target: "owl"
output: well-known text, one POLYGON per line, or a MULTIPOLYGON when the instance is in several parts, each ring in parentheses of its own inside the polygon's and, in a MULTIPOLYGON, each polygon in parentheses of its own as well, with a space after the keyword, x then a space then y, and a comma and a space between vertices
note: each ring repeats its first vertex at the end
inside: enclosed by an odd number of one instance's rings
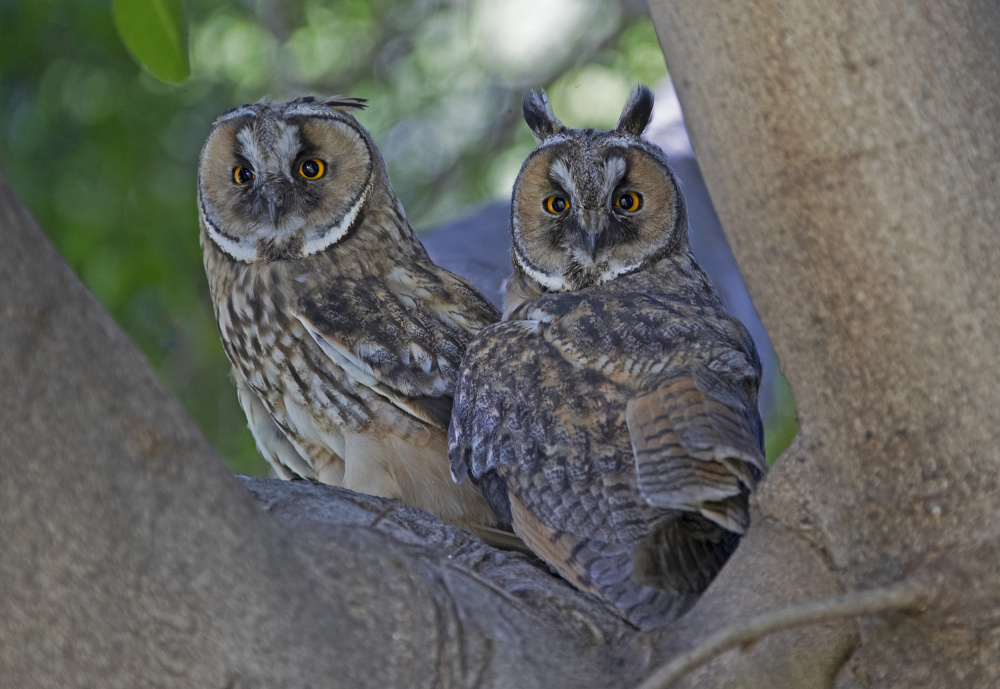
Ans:
POLYGON ((475 486, 454 484, 449 473, 446 436, 461 356, 472 337, 501 314, 465 280, 435 265, 415 235, 390 184, 384 161, 368 132, 351 115, 364 101, 336 96, 328 99, 301 98, 282 104, 263 102, 237 107, 217 118, 201 152, 198 178, 199 236, 221 342, 231 363, 238 396, 258 448, 279 477, 309 479, 399 500, 426 510, 453 524, 491 534, 497 519, 475 486))
POLYGON ((508 520, 527 545, 577 588, 599 596, 638 628, 653 628, 682 614, 714 578, 748 527, 748 496, 765 472, 762 425, 757 406, 761 362, 745 326, 724 311, 718 295, 690 251, 685 201, 662 151, 640 137, 652 116, 653 94, 641 85, 632 93, 613 131, 567 129, 555 118, 542 91, 524 97, 524 117, 539 143, 521 167, 512 195, 511 233, 514 273, 508 283, 503 322, 486 327, 469 346, 459 376, 449 434, 450 469, 457 482, 470 474, 501 519, 508 520))

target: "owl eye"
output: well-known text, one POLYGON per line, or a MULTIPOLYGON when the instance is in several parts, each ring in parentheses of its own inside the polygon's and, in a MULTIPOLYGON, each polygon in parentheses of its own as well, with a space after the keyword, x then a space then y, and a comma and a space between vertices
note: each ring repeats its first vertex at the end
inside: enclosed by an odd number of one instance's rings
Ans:
POLYGON ((255 178, 255 174, 250 168, 242 166, 237 166, 233 172, 233 179, 236 184, 241 185, 245 184, 251 181, 255 178))
POLYGON ((642 205, 642 196, 635 192, 625 192, 619 196, 616 202, 616 205, 624 210, 633 212, 639 210, 642 205))
POLYGON ((570 206, 570 202, 562 196, 550 196, 543 203, 545 210, 552 214, 560 214, 567 210, 570 206))
POLYGON ((299 169, 299 174, 308 179, 317 179, 322 176, 325 170, 325 164, 321 161, 317 159, 307 159, 300 164, 299 169))

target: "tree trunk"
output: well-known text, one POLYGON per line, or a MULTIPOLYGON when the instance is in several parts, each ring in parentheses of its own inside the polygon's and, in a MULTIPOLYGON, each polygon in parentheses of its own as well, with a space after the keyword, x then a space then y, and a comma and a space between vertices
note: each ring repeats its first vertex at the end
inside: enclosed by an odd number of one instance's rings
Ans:
MULTIPOLYGON (((937 599, 921 617, 862 618, 852 639, 826 649, 829 676, 817 675, 816 685, 926 687, 1000 685, 1000 470, 997 431, 1000 426, 1000 248, 997 231, 1000 172, 1000 8, 993 0, 920 0, 904 3, 808 0, 688 3, 650 0, 651 11, 713 201, 798 403, 802 431, 794 444, 778 461, 756 500, 758 518, 747 541, 685 625, 696 629, 679 647, 693 644, 713 627, 760 608, 759 596, 771 604, 917 579, 937 591, 937 599), (793 571, 808 558, 817 570, 793 571), (724 617, 710 624, 710 610, 724 617)), ((803 633, 787 633, 752 654, 725 656, 703 670, 701 686, 723 686, 741 664, 738 686, 783 686, 773 680, 751 683, 752 672, 774 673, 777 653, 798 662, 785 644, 802 642, 803 633)))

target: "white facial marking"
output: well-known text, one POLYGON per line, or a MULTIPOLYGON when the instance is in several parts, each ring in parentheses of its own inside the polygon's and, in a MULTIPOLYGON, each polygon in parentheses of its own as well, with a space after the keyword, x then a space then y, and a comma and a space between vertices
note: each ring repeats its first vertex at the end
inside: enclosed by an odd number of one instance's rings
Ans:
POLYGON ((609 199, 612 204, 616 201, 611 197, 615 189, 625 174, 626 170, 626 161, 622 158, 617 156, 609 159, 603 165, 604 174, 603 194, 605 199, 609 199))
POLYGON ((295 125, 279 125, 277 138, 274 144, 274 150, 267 163, 267 173, 269 177, 280 177, 291 178, 293 172, 291 168, 299 153, 301 140, 299 134, 299 128, 295 125))
POLYGON ((535 150, 537 150, 561 143, 569 141, 573 138, 571 134, 566 132, 564 132, 552 136, 539 143, 535 150))
POLYGON ((554 276, 546 274, 531 266, 527 261, 523 259, 519 250, 517 248, 511 253, 515 263, 528 275, 546 288, 551 291, 563 291, 569 288, 563 276, 559 275, 554 276))
POLYGON ((203 201, 199 192, 199 213, 201 221, 213 243, 222 251, 237 261, 249 263, 257 259, 256 242, 250 237, 245 237, 241 239, 232 238, 221 233, 218 229, 209 219, 206 214, 203 201))
MULTIPOLYGON (((373 190, 375 181, 375 166, 369 154, 369 163, 371 170, 369 177, 362 192, 354 204, 339 221, 317 231, 307 233, 302 256, 308 256, 324 250, 340 240, 347 234, 373 190)), ((337 128, 357 145, 367 149, 367 144, 356 128, 345 122, 333 121, 329 123, 337 128)))
POLYGON ((362 193, 352 207, 339 222, 329 226, 312 238, 307 240, 303 247, 302 256, 309 256, 325 249, 342 239, 350 229, 368 198, 374 185, 374 169, 362 193))
POLYGON ((257 174, 263 172, 262 154, 257 144, 252 125, 242 128, 237 134, 237 140, 244 156, 257 174))
POLYGON ((577 246, 573 245, 573 246, 568 247, 571 260, 576 263, 582 266, 590 266, 595 264, 595 261, 587 251, 577 246))
POLYGON ((560 159, 558 159, 552 163, 550 170, 551 175, 563 188, 570 196, 571 200, 574 205, 578 204, 578 196, 573 176, 567 163, 560 159))
POLYGON ((217 126, 227 121, 254 114, 255 110, 252 105, 248 105, 236 109, 231 112, 224 115, 217 119, 215 126, 217 126))
POLYGON ((533 266, 527 258, 523 256, 520 248, 521 238, 521 226, 518 216, 518 205, 515 197, 512 203, 512 213, 511 217, 513 238, 512 245, 512 260, 529 276, 551 291, 562 291, 567 288, 564 278, 560 276, 550 276, 533 266))
POLYGON ((635 138, 630 135, 623 134, 612 131, 611 132, 607 132, 602 140, 606 146, 616 145, 623 148, 627 148, 636 145, 635 138))
POLYGON ((610 267, 602 273, 600 279, 602 284, 623 275, 634 271, 640 267, 645 259, 641 259, 631 264, 617 265, 613 267, 610 267))

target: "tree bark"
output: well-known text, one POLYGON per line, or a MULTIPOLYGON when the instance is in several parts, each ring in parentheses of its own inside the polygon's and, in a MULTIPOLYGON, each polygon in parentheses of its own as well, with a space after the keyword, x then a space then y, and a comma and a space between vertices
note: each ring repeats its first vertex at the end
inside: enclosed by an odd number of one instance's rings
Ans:
MULTIPOLYGON (((1000 675, 1000 566, 1000 472, 997 433, 1000 410, 1000 254, 996 233, 1000 178, 1000 9, 988 0, 892 3, 808 0, 686 3, 650 0, 651 11, 713 201, 798 403, 802 431, 756 496, 757 519, 751 533, 711 591, 687 619, 686 648, 735 617, 758 611, 754 597, 766 594, 770 605, 916 579, 938 592, 936 602, 920 617, 865 618, 845 646, 826 649, 830 674, 814 686, 996 686, 1000 675), (784 548, 799 550, 796 561, 815 557, 817 571, 791 572, 784 548)), ((751 679, 760 667, 766 677, 780 650, 796 663, 782 643, 744 655, 728 654, 687 680, 698 686, 725 686, 741 664, 739 686, 780 686, 751 679)))

